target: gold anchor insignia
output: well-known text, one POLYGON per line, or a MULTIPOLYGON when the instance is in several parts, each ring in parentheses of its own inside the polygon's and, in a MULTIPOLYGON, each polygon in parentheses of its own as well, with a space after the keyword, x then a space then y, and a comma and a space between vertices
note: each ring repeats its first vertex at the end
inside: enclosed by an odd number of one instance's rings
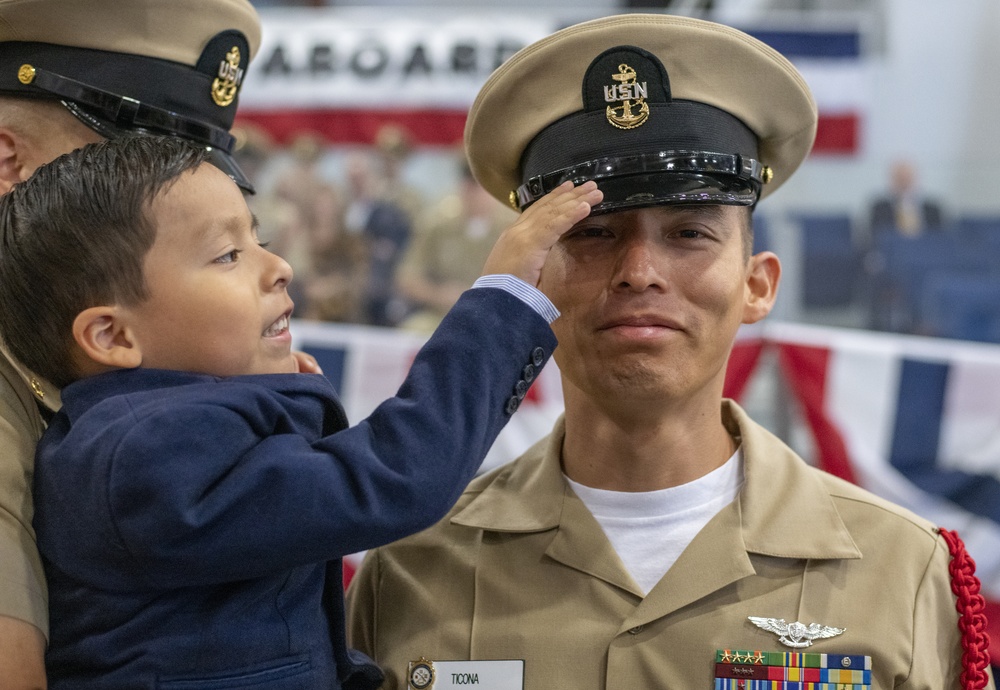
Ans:
POLYGON ((636 70, 622 62, 619 66, 619 73, 611 75, 618 84, 604 87, 605 98, 606 102, 619 103, 621 105, 607 105, 606 115, 610 124, 621 129, 633 129, 643 124, 649 117, 649 107, 645 100, 647 93, 646 82, 638 83, 636 70), (638 108, 638 112, 633 112, 633 108, 638 108))
POLYGON ((230 105, 234 100, 240 86, 244 72, 240 67, 240 52, 238 47, 234 46, 226 55, 224 60, 220 62, 218 76, 212 83, 212 99, 218 105, 224 107, 230 105))

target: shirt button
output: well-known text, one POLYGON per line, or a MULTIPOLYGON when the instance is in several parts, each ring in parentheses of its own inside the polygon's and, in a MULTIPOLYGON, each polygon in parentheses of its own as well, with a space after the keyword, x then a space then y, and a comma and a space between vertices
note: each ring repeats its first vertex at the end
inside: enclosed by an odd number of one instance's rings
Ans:
POLYGON ((644 625, 638 625, 628 630, 628 633, 632 635, 637 635, 643 631, 644 627, 644 625))
POLYGON ((545 360, 545 354, 544 350, 540 347, 536 347, 532 352, 532 362, 535 367, 541 367, 545 360))

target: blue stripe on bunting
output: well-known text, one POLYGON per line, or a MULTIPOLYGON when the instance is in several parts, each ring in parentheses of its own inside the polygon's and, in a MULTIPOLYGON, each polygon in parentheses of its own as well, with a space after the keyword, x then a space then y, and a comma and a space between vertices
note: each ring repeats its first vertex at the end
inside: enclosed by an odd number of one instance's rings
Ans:
POLYGON ((744 28, 745 32, 772 47, 793 62, 797 58, 836 59, 858 59, 861 55, 861 46, 860 33, 856 31, 803 31, 757 30, 744 28))
POLYGON ((970 513, 1000 522, 1000 482, 992 476, 971 474, 956 470, 942 468, 936 465, 949 366, 945 364, 903 359, 902 363, 895 424, 890 459, 891 465, 901 472, 908 480, 925 492, 945 499, 970 513))

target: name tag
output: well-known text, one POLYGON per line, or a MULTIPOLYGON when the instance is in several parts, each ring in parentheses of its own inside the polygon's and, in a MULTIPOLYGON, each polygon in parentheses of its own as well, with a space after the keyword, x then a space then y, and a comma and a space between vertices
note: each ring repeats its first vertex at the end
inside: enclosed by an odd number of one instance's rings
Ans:
POLYGON ((523 690, 524 680, 524 660, 443 661, 431 661, 423 658, 410 662, 407 677, 410 690, 452 690, 460 688, 467 690, 474 688, 485 690, 523 690))

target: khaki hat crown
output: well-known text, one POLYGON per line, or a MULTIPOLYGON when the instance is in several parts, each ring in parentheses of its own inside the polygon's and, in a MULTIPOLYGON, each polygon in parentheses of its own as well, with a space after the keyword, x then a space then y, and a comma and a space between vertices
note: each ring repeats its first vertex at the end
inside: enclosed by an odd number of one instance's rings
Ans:
POLYGON ((774 49, 743 32, 721 24, 680 16, 634 13, 601 18, 563 29, 519 51, 490 75, 470 110, 465 132, 466 151, 475 176, 494 197, 523 209, 560 181, 596 179, 606 197, 595 213, 629 207, 676 203, 714 203, 752 205, 784 183, 807 156, 815 137, 817 110, 809 88, 794 66, 774 49))

